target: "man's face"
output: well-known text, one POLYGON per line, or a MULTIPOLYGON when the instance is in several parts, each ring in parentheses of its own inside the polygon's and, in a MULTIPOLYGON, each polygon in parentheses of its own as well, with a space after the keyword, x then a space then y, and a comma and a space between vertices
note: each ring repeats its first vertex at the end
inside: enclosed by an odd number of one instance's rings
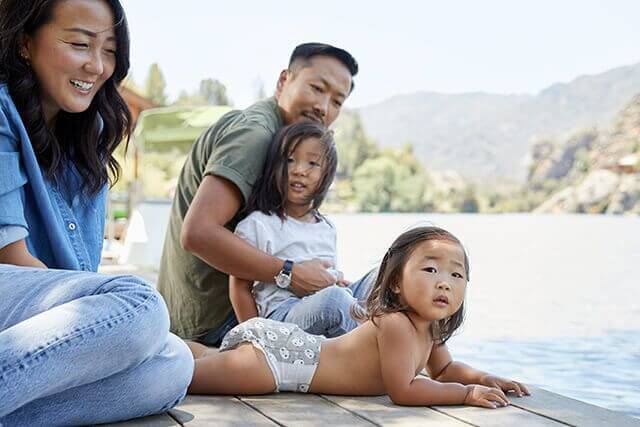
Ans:
POLYGON ((328 126, 338 117, 343 103, 348 96, 351 86, 351 75, 347 67, 338 60, 330 56, 319 55, 311 58, 305 63, 293 65, 293 70, 285 70, 281 72, 276 89, 276 97, 286 125, 303 121, 314 121, 328 126))

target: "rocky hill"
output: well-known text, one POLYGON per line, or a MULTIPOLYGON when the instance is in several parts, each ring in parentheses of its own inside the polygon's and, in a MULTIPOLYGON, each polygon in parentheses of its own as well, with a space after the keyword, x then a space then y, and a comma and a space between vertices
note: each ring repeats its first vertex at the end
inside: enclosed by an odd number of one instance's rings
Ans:
POLYGON ((598 75, 582 76, 568 83, 555 84, 535 95, 497 95, 485 93, 445 94, 426 92, 397 96, 378 104, 359 109, 366 133, 382 146, 400 147, 409 142, 413 144, 415 153, 427 167, 438 170, 454 170, 469 178, 482 178, 490 176, 506 177, 524 180, 526 173, 525 158, 534 137, 563 134, 587 127, 607 125, 632 94, 640 92, 640 63, 614 69, 598 75))
POLYGON ((565 139, 539 139, 532 146, 526 186, 532 191, 552 190, 552 195, 534 211, 543 213, 568 212, 609 213, 613 214, 628 213, 640 214, 640 95, 636 95, 616 116, 606 131, 593 129, 583 130, 565 139))

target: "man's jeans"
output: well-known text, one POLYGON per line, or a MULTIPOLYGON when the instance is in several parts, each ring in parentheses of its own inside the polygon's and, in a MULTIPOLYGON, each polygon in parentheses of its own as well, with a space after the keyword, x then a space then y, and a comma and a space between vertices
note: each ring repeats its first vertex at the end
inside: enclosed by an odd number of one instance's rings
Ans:
POLYGON ((362 301, 366 299, 375 280, 377 270, 373 270, 346 288, 333 285, 321 290, 314 294, 301 298, 291 298, 283 302, 267 318, 295 324, 310 333, 330 337, 340 336, 354 329, 357 325, 356 321, 351 317, 350 312, 352 305, 357 301, 362 301))
POLYGON ((68 425, 106 423, 163 412, 177 404, 184 396, 192 375, 194 362, 187 346, 177 337, 168 333, 169 323, 166 306, 157 292, 140 279, 130 276, 107 276, 94 273, 17 267, 0 264, 0 424, 4 426, 39 425, 68 425))

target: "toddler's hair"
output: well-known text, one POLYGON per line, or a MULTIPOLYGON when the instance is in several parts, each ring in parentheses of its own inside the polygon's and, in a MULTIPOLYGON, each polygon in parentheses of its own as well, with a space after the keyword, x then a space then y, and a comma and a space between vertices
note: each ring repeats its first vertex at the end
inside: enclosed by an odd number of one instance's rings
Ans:
MULTIPOLYGON (((419 244, 428 241, 448 241, 459 245, 464 253, 464 266, 467 280, 468 282, 470 273, 468 256, 461 242, 454 235, 443 229, 431 226, 424 226, 411 229, 403 233, 394 241, 384 257, 379 268, 376 279, 369 296, 365 302, 365 307, 354 305, 352 311, 352 315, 359 320, 370 320, 375 323, 376 319, 384 314, 408 310, 406 306, 402 304, 398 293, 394 292, 394 287, 398 285, 402 278, 402 272, 409 257, 419 244)), ((446 342, 462 324, 464 319, 464 302, 459 309, 450 317, 431 323, 431 333, 435 342, 442 344, 446 342)))
POLYGON ((288 186, 288 159, 290 155, 301 142, 309 138, 316 138, 320 140, 324 148, 321 159, 322 167, 322 176, 315 192, 312 197, 311 204, 311 210, 317 211, 324 199, 335 176, 337 167, 337 152, 332 131, 319 124, 311 122, 301 122, 283 127, 277 132, 269 149, 262 174, 257 180, 252 193, 247 204, 247 212, 260 211, 268 215, 275 214, 284 220, 288 186))

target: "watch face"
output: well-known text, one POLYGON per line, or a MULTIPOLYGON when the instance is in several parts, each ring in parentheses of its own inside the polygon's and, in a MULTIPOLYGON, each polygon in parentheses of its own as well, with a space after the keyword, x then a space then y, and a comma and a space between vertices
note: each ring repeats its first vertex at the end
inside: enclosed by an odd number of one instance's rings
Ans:
POLYGON ((276 284, 277 286, 284 289, 289 287, 290 283, 290 276, 287 275, 282 273, 279 273, 275 278, 276 284))

